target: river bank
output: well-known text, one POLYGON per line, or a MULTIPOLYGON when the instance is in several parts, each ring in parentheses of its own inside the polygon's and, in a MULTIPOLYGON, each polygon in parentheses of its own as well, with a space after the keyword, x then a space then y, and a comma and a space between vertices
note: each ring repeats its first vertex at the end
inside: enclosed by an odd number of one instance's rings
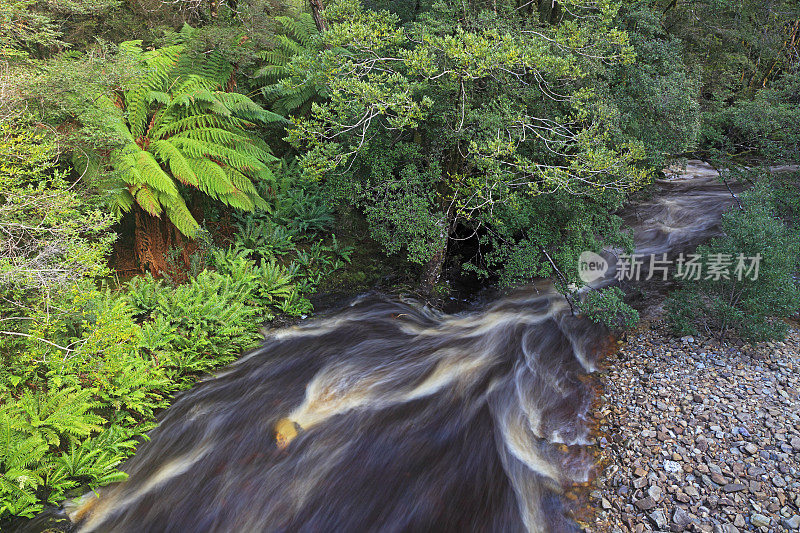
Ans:
POLYGON ((797 531, 800 526, 800 328, 796 323, 785 341, 754 346, 720 343, 712 339, 686 337, 678 339, 666 333, 661 322, 646 323, 607 359, 601 377, 604 385, 598 417, 600 433, 598 443, 601 471, 591 495, 598 512, 594 532, 691 531, 734 533, 738 531, 797 531))

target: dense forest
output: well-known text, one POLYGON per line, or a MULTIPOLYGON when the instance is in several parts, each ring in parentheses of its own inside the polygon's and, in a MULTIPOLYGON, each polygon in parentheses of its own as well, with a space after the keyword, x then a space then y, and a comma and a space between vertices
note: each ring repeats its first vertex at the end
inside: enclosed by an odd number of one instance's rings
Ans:
MULTIPOLYGON (((759 280, 685 283, 667 303, 677 334, 704 330, 756 340, 780 338, 800 306, 800 173, 770 173, 766 167, 800 162, 800 6, 793 0, 327 0, 0 0, 0 520, 34 516, 46 505, 126 477, 118 470, 174 394, 255 344, 264 323, 312 314, 316 295, 379 288, 436 300, 461 286, 512 285, 550 277, 567 298, 583 285, 577 273, 580 252, 633 245, 619 212, 630 200, 645 196, 664 168, 693 156, 716 167, 726 184, 747 188, 723 219, 724 234, 700 249, 701 254, 762 254, 759 280)), ((574 301, 588 315, 618 328, 637 320, 619 288, 613 287, 574 301)))

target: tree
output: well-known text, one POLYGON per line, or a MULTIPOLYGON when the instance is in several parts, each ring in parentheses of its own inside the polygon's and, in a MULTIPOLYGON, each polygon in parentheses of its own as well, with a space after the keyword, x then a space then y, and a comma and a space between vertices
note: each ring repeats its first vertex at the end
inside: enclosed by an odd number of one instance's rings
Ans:
POLYGON ((411 260, 423 265, 422 286, 430 290, 440 274, 448 243, 459 234, 479 236, 486 252, 475 258, 471 267, 487 274, 487 266, 513 256, 525 256, 505 271, 508 280, 552 272, 551 256, 558 256, 568 268, 578 259, 573 247, 618 237, 612 213, 627 192, 646 182, 648 173, 635 165, 643 156, 642 146, 634 141, 612 145, 607 104, 586 84, 586 73, 596 65, 630 62, 634 58, 625 33, 612 27, 617 5, 613 2, 587 8, 577 1, 563 4, 573 15, 560 17, 556 23, 540 22, 510 2, 495 2, 491 5, 438 2, 418 21, 401 27, 395 14, 367 11, 355 0, 343 0, 330 4, 325 12, 329 30, 322 35, 327 48, 316 55, 299 55, 293 59, 293 70, 322 75, 332 94, 331 101, 315 106, 313 116, 294 118, 289 140, 308 150, 304 157, 305 171, 326 183, 336 198, 361 204, 370 221, 373 235, 393 251, 403 248, 411 260))
POLYGON ((638 139, 644 143, 648 161, 656 169, 663 169, 672 157, 695 149, 700 131, 700 109, 697 101, 700 91, 698 75, 691 72, 685 63, 685 47, 683 41, 666 31, 661 4, 650 5, 646 2, 631 2, 622 7, 617 16, 617 25, 626 31, 636 54, 636 62, 615 65, 593 72, 599 91, 606 86, 618 114, 617 122, 622 139, 638 139))
MULTIPOLYGON (((681 39, 686 47, 685 62, 699 76, 701 84, 700 103, 705 111, 718 111, 742 96, 751 96, 758 90, 766 87, 783 73, 796 67, 798 59, 800 7, 794 0, 746 0, 742 1, 720 0, 688 0, 670 3, 665 11, 665 26, 669 33, 681 39)), ((660 8, 660 2, 654 4, 660 8)))

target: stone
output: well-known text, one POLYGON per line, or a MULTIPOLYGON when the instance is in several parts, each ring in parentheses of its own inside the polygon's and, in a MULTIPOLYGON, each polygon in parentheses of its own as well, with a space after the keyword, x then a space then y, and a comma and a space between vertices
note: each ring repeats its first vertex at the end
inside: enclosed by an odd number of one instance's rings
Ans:
POLYGON ((667 518, 665 513, 662 509, 658 509, 649 514, 650 518, 659 530, 665 529, 668 525, 667 518))
POLYGON ((756 513, 752 513, 750 520, 752 525, 756 527, 768 527, 770 524, 770 519, 762 514, 756 513))
POLYGON ((728 479, 722 475, 718 473, 712 473, 710 477, 712 481, 718 485, 724 485, 728 483, 728 479))
POLYGON ((750 455, 754 455, 758 452, 758 448, 755 444, 751 443, 747 443, 744 447, 745 451, 750 455))
POLYGON ((783 518, 781 521, 781 525, 786 528, 790 530, 796 530, 800 529, 800 515, 795 515, 790 518, 783 518))
POLYGON ((693 518, 687 511, 680 507, 676 507, 672 519, 673 523, 680 528, 680 530, 686 529, 693 522, 693 518))
POLYGON ((651 496, 647 496, 635 502, 635 506, 642 511, 647 511, 654 508, 656 505, 656 503, 651 496))
POLYGON ((677 473, 683 470, 681 465, 677 462, 669 460, 664 460, 664 468, 667 472, 672 473, 677 473))
POLYGON ((663 497, 663 492, 661 488, 657 485, 651 485, 648 490, 648 495, 656 502, 660 502, 663 497))
POLYGON ((727 483, 722 488, 723 492, 728 493, 733 493, 742 491, 746 490, 747 486, 741 483, 727 483))

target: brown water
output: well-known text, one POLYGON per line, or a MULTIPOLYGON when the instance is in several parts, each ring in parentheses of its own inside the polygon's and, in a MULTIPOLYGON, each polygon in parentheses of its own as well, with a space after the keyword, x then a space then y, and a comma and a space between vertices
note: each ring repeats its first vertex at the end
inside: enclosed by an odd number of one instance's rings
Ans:
MULTIPOLYGON (((577 529, 564 504, 563 490, 588 479, 593 465, 585 446, 591 441, 587 425, 593 393, 582 377, 596 369, 597 355, 607 335, 603 329, 572 314, 561 296, 524 289, 476 312, 447 316, 414 302, 374 296, 362 297, 340 311, 295 327, 270 332, 263 346, 181 396, 125 468, 131 479, 106 490, 82 508, 81 532, 204 532, 299 531, 342 532, 391 531, 565 531, 577 529)), ((682 177, 657 183, 653 197, 625 213, 641 253, 674 252, 692 247, 715 232, 721 212, 733 203, 729 190, 696 161, 682 177)))

